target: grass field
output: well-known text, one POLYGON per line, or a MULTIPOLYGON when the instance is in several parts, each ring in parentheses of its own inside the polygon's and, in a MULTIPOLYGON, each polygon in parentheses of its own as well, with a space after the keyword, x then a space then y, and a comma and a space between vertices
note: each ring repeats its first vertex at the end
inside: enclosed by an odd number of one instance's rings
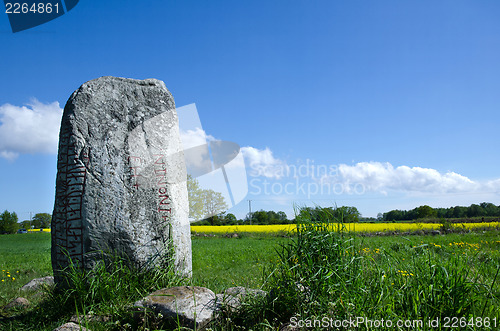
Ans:
POLYGON ((18 294, 17 290, 32 279, 52 274, 51 260, 50 255, 50 233, 40 232, 35 233, 24 234, 0 235, 0 306, 2 306, 18 294))
MULTIPOLYGON (((307 239, 287 238, 265 234, 243 235, 236 238, 194 236, 192 241, 193 253, 193 277, 190 284, 211 288, 216 293, 233 286, 243 286, 264 289, 278 294, 271 307, 269 301, 255 306, 257 311, 244 312, 246 317, 230 323, 251 323, 271 326, 275 329, 282 323, 293 317, 302 318, 335 314, 343 318, 361 316, 374 319, 388 317, 395 319, 428 319, 445 314, 496 319, 498 328, 459 328, 470 330, 500 330, 500 290, 498 272, 500 264, 500 231, 487 231, 431 236, 394 236, 354 237, 341 235, 340 237, 321 236, 307 239), (310 289, 305 297, 304 291, 290 290, 297 286, 310 289), (286 246, 303 240, 299 246, 286 246)), ((0 306, 21 295, 18 289, 33 278, 51 275, 50 254, 50 233, 0 235, 0 306)), ((15 330, 30 324, 13 320, 0 321, 0 330, 15 330)), ((50 323, 33 325, 33 330, 51 330, 61 320, 50 323)), ((231 329, 225 319, 214 325, 214 329, 231 329)), ((111 327, 94 325, 91 330, 105 330, 111 327)), ((0 311, 1 315, 15 316, 17 312, 4 312, 0 311)))

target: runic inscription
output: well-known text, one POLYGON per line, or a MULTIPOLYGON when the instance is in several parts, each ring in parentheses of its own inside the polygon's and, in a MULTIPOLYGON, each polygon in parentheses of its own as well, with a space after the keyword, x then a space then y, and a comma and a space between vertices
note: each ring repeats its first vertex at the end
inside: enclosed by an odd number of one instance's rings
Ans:
POLYGON ((156 154, 152 156, 155 158, 154 169, 155 176, 156 180, 156 186, 158 198, 158 211, 162 220, 166 223, 170 219, 172 210, 171 205, 171 200, 168 194, 167 187, 167 171, 165 161, 165 156, 160 154, 156 154))
POLYGON ((53 229, 54 233, 53 242, 55 253, 56 264, 62 269, 68 266, 70 260, 77 265, 83 266, 84 261, 83 238, 82 209, 82 200, 85 188, 87 172, 87 167, 89 160, 89 153, 87 148, 78 148, 75 139, 71 135, 70 131, 67 128, 61 131, 60 138, 60 150, 58 160, 58 173, 56 189, 56 202, 53 215, 53 229))
POLYGON ((128 156, 129 168, 129 178, 131 186, 136 190, 150 186, 149 183, 153 182, 156 198, 157 196, 157 211, 161 220, 161 225, 167 225, 172 215, 171 198, 168 189, 168 184, 166 160, 166 155, 162 154, 153 154, 153 163, 152 168, 153 172, 151 175, 148 171, 150 167, 142 157, 138 156, 128 156), (148 179, 152 176, 152 181, 148 179))

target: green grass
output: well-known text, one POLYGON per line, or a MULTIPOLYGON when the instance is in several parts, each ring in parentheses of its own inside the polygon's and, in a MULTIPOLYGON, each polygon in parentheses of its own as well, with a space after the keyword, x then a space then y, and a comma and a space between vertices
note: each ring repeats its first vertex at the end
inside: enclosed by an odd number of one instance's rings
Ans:
POLYGON ((45 233, 37 232, 36 233, 5 235, 0 235, 0 306, 3 306, 18 295, 18 289, 25 284, 34 278, 46 276, 52 274, 51 260, 50 255, 50 233, 45 233), (6 277, 8 272, 13 277, 6 277), (14 282, 11 278, 15 278, 14 282))
MULTIPOLYGON (((500 324, 500 282, 498 272, 500 264, 500 231, 494 231, 428 236, 409 236, 353 237, 349 234, 327 231, 313 224, 305 224, 299 236, 288 239, 266 235, 244 235, 240 238, 208 237, 194 237, 192 241, 193 249, 193 274, 192 285, 205 286, 218 293, 229 287, 240 286, 266 289, 271 295, 246 306, 228 321, 224 315, 211 326, 215 329, 235 329, 238 323, 244 329, 254 325, 254 329, 260 329, 267 325, 275 329, 295 318, 333 316, 337 319, 362 316, 372 319, 430 319, 447 316, 496 317, 500 324)), ((161 273, 149 278, 142 278, 122 267, 118 261, 112 270, 96 269, 93 275, 79 275, 79 288, 71 297, 72 302, 68 303, 68 297, 53 295, 37 300, 25 316, 17 311, 0 311, 3 316, 13 316, 13 320, 0 320, 0 330, 30 329, 35 330, 51 330, 77 312, 83 314, 91 311, 112 316, 111 324, 89 324, 92 330, 125 329, 124 324, 130 324, 132 329, 157 328, 161 326, 153 318, 141 324, 135 324, 125 306, 153 288, 167 286, 170 281, 161 273), (64 317, 58 320, 58 316, 64 311, 64 317)), ((0 306, 21 295, 18 289, 33 278, 51 275, 50 254, 50 233, 0 235, 0 270, 8 270, 11 277, 0 283, 0 306)))
POLYGON ((264 280, 264 270, 269 268, 278 261, 275 249, 280 243, 284 243, 286 239, 278 237, 266 236, 244 236, 241 238, 227 238, 221 237, 199 238, 193 238, 192 242, 193 256, 193 283, 200 286, 208 287, 217 293, 221 293, 225 289, 236 286, 243 286, 253 288, 262 288, 264 280))
MULTIPOLYGON (((371 320, 418 320, 428 322, 437 319, 443 320, 447 317, 463 318, 468 320, 472 317, 488 318, 500 320, 500 288, 498 278, 500 263, 498 232, 432 237, 388 237, 358 238, 341 230, 333 231, 325 223, 313 224, 306 219, 299 226, 297 237, 283 247, 277 266, 265 287, 271 293, 266 299, 247 307, 241 312, 240 319, 231 319, 243 325, 270 325, 276 328, 293 320, 301 320, 330 318, 345 320, 365 317, 371 320)), ((483 328, 465 327, 461 330, 478 330, 483 328)), ((435 329, 425 325, 418 330, 435 329)), ((359 329, 365 329, 366 325, 359 325, 359 329)))

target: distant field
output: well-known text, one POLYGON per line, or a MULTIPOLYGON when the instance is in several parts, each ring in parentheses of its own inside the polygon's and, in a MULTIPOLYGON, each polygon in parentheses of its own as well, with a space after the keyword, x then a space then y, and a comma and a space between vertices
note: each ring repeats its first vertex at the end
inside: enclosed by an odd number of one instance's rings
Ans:
MULTIPOLYGON (((198 233, 266 233, 295 232, 296 226, 295 224, 280 224, 276 225, 241 225, 219 226, 191 226, 191 231, 198 233)), ((427 222, 417 223, 409 223, 356 223, 344 224, 347 231, 364 232, 406 231, 425 230, 431 230, 438 229, 442 226, 438 223, 431 223, 427 222)), ((466 222, 452 222, 455 227, 470 229, 481 227, 489 227, 496 228, 500 227, 500 222, 470 222, 470 220, 466 222)), ((41 230, 37 229, 27 231, 33 233, 43 232, 50 233, 52 229, 45 229, 41 230)))
MULTIPOLYGON (((191 231, 198 233, 280 233, 295 232, 296 228, 296 224, 280 224, 276 225, 242 225, 220 226, 191 226, 191 231)), ((407 231, 426 230, 430 230, 439 229, 442 225, 434 223, 348 223, 344 225, 347 231, 362 232, 375 232, 398 231, 403 232, 407 231)), ((454 223, 453 225, 460 228, 471 229, 479 227, 487 227, 496 228, 500 227, 500 222, 487 222, 483 223, 454 223)))

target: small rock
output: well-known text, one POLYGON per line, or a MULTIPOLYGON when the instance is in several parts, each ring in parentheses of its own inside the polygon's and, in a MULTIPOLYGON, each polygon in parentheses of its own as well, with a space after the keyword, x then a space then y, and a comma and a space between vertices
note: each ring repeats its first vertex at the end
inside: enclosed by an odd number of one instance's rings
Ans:
POLYGON ((37 278, 32 280, 23 286, 21 288, 22 291, 34 290, 38 290, 42 285, 48 285, 50 286, 54 284, 54 277, 52 276, 45 276, 47 277, 37 278))
POLYGON ((5 309, 20 308, 25 308, 29 306, 30 304, 30 303, 27 299, 22 297, 19 297, 13 300, 5 306, 5 309))
POLYGON ((439 235, 442 233, 438 230, 434 230, 430 233, 433 235, 439 235))
POLYGON ((70 318, 69 322, 73 322, 78 324, 82 324, 86 322, 107 322, 111 319, 109 316, 103 316, 87 314, 87 315, 82 316, 81 314, 80 316, 74 315, 70 318))
POLYGON ((262 290, 246 288, 241 286, 237 286, 239 287, 234 287, 226 289, 222 294, 217 294, 217 303, 224 307, 230 311, 237 310, 241 306, 242 302, 248 295, 259 296, 266 296, 267 292, 262 290))
POLYGON ((156 313, 160 313, 167 318, 179 319, 182 325, 191 328, 202 328, 213 319, 214 312, 216 308, 215 304, 216 296, 211 290, 203 287, 191 286, 180 286, 156 291, 134 304, 135 307, 140 307, 152 309, 156 313))
POLYGON ((240 236, 236 233, 228 233, 223 236, 226 238, 239 238, 240 236))
POLYGON ((53 330, 54 331, 90 331, 90 330, 84 327, 72 322, 67 322, 69 323, 66 323, 53 330))
POLYGON ((288 324, 283 326, 278 330, 283 331, 293 331, 301 329, 297 326, 295 326, 295 327, 290 324, 288 324))

